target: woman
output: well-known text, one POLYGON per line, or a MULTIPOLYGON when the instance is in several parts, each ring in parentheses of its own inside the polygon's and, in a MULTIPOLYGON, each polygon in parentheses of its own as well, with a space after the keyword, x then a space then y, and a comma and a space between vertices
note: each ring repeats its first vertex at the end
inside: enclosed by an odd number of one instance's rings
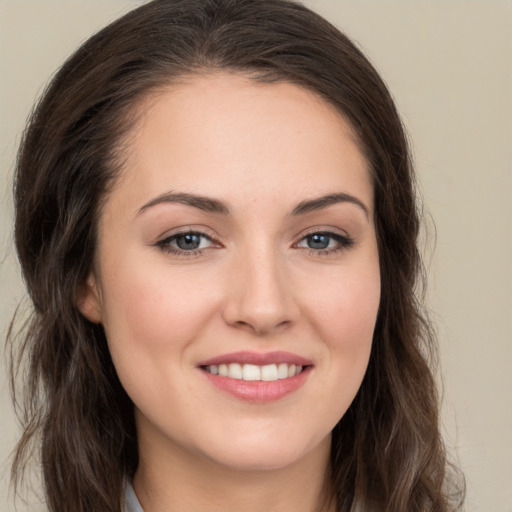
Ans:
POLYGON ((414 178, 403 128, 386 87, 366 58, 344 35, 303 6, 283 0, 156 0, 136 9, 92 37, 68 60, 53 80, 32 117, 20 149, 16 179, 16 246, 35 311, 22 335, 21 358, 29 361, 25 430, 13 466, 14 479, 20 478, 30 442, 39 441, 46 498, 51 511, 293 510, 449 511, 457 509, 457 492, 450 493, 448 468, 438 427, 438 402, 428 359, 433 353, 433 336, 415 295, 422 268, 416 245, 419 221, 414 192, 414 178))

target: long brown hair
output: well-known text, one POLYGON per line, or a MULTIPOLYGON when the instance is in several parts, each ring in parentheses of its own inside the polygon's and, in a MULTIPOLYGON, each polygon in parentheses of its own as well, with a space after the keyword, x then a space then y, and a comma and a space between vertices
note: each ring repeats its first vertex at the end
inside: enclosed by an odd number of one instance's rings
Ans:
POLYGON ((380 305, 370 361, 362 386, 346 414, 334 429, 330 474, 338 511, 347 512, 362 508, 385 512, 456 511, 463 492, 449 486, 449 470, 438 426, 438 399, 430 362, 435 362, 435 339, 418 297, 423 274, 417 243, 420 222, 411 158, 401 121, 385 84, 359 49, 332 25, 300 4, 285 0, 154 0, 128 13, 86 41, 62 67, 47 88, 30 119, 18 155, 15 184, 15 244, 34 311, 16 336, 14 327, 10 333, 13 390, 22 368, 26 368, 19 411, 24 431, 16 451, 11 477, 17 486, 32 448, 40 457, 47 504, 53 512, 121 512, 124 480, 135 473, 138 455, 132 403, 121 386, 110 357, 102 327, 86 321, 75 302, 89 272, 95 252, 97 222, 103 201, 123 164, 123 140, 136 121, 136 107, 149 92, 187 75, 221 69, 245 74, 260 82, 287 81, 315 92, 340 111, 356 130, 360 146, 370 165, 375 191, 375 214, 382 284, 380 305))

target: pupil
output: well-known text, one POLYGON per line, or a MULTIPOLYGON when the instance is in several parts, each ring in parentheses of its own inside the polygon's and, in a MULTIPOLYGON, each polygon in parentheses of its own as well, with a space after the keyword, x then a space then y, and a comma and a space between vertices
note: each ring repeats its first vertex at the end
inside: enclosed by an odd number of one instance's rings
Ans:
POLYGON ((308 247, 314 249, 324 249, 328 248, 330 239, 329 236, 319 234, 315 234, 308 237, 308 247))
POLYGON ((181 249, 186 250, 190 250, 197 249, 200 245, 200 236, 196 234, 186 234, 181 236, 176 240, 177 246, 181 249))

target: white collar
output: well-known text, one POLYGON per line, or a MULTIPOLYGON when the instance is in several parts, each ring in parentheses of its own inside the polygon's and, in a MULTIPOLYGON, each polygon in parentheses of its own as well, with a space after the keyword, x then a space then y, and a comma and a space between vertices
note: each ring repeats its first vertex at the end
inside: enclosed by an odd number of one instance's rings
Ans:
POLYGON ((125 512, 144 512, 138 500, 131 483, 127 479, 125 486, 125 512))

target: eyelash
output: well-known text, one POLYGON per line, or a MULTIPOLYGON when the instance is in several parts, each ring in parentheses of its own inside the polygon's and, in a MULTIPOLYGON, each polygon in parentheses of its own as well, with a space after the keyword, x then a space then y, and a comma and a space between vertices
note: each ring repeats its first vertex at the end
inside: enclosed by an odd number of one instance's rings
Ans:
POLYGON ((322 249, 304 248, 309 255, 314 256, 329 256, 346 250, 353 246, 355 242, 354 239, 347 235, 343 235, 327 231, 312 231, 301 238, 297 244, 294 244, 295 248, 300 243, 314 236, 322 236, 330 238, 337 242, 337 245, 333 248, 322 249))
MULTIPOLYGON (((171 244, 180 238, 189 235, 194 235, 207 240, 213 244, 219 246, 210 236, 202 232, 193 230, 187 230, 175 233, 157 242, 155 246, 159 248, 163 251, 174 255, 178 257, 190 258, 202 255, 204 251, 213 247, 211 247, 188 250, 180 249, 172 246, 171 244)), ((314 236, 323 236, 334 240, 338 243, 335 248, 317 249, 303 247, 307 254, 314 256, 327 256, 335 254, 348 249, 355 244, 354 239, 346 235, 325 231, 313 231, 303 236, 293 247, 300 248, 298 244, 314 236)))
POLYGON ((201 248, 190 250, 185 250, 174 247, 170 244, 178 239, 187 235, 195 235, 207 240, 215 245, 216 243, 213 238, 202 232, 190 229, 190 230, 183 231, 175 233, 157 242, 155 246, 159 247, 164 252, 172 254, 179 257, 189 258, 202 255, 205 249, 206 248, 201 248))

